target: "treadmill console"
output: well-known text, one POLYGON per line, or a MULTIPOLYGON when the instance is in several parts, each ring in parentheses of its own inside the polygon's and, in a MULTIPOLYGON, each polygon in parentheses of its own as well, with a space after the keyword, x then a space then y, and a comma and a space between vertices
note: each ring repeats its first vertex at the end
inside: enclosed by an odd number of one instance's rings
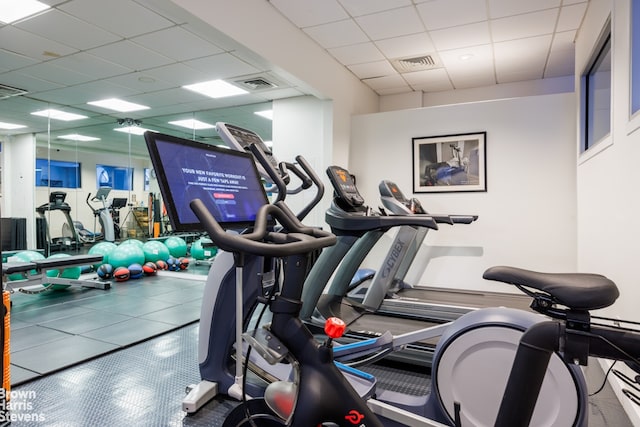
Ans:
MULTIPOLYGON (((245 151, 250 152, 249 147, 252 144, 257 145, 266 156, 273 169, 277 171, 279 166, 277 159, 273 155, 272 151, 256 133, 252 131, 233 125, 227 123, 219 122, 216 125, 216 130, 222 139, 228 147, 238 151, 245 151)), ((271 178, 261 164, 257 163, 258 170, 261 176, 270 182, 271 178)))
POLYGON ((387 180, 383 180, 379 185, 379 191, 381 196, 381 200, 385 208, 393 214, 399 215, 420 214, 425 214, 427 213, 422 207, 419 201, 415 198, 407 199, 396 184, 387 180))
POLYGON ((349 171, 338 166, 330 166, 327 170, 327 174, 331 183, 334 188, 334 201, 346 210, 354 211, 355 210, 361 210, 364 204, 364 200, 360 194, 356 186, 353 178, 349 171))

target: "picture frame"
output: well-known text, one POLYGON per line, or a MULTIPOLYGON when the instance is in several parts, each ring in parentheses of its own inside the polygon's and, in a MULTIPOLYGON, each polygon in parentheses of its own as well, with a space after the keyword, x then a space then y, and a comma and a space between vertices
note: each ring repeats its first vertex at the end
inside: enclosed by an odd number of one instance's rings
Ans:
POLYGON ((486 171, 486 132, 476 132, 448 135, 420 137, 412 138, 413 152, 413 193, 479 192, 487 192, 486 171))

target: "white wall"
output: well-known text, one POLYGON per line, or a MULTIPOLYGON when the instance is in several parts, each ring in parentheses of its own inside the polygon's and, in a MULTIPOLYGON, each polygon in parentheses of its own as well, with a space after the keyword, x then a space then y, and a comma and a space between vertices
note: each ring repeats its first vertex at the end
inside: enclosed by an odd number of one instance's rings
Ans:
MULTIPOLYGON (((456 255, 431 261, 424 271, 411 272, 415 283, 473 289, 488 289, 505 291, 505 286, 484 281, 481 277, 484 270, 492 265, 507 264, 548 271, 573 271, 576 267, 575 94, 558 94, 426 108, 356 116, 352 120, 352 142, 348 169, 357 176, 359 188, 368 204, 374 207, 379 205, 378 183, 383 179, 395 181, 407 197, 412 197, 412 139, 416 137, 487 131, 487 192, 470 193, 414 194, 427 210, 434 213, 478 214, 480 219, 472 225, 451 227, 444 225, 438 231, 428 234, 427 245, 451 247, 456 255)), ((414 265, 425 266, 426 260, 422 259, 414 265)), ((373 260, 371 268, 380 260, 373 260)))
MULTIPOLYGON (((607 19, 611 16, 612 34, 612 74, 611 133, 585 154, 578 156, 577 177, 577 232, 578 250, 577 255, 578 269, 604 274, 616 282, 621 294, 615 304, 601 313, 607 316, 640 321, 637 306, 640 295, 640 276, 637 271, 640 225, 636 218, 640 208, 636 173, 640 151, 640 117, 630 118, 629 103, 630 85, 630 0, 591 0, 583 24, 576 41, 576 88, 592 56, 599 36, 607 19)), ((625 385, 615 378, 609 378, 634 425, 640 425, 640 410, 619 392, 625 385)), ((580 134, 575 145, 578 152, 580 134)), ((625 369, 619 363, 617 369, 625 369)))

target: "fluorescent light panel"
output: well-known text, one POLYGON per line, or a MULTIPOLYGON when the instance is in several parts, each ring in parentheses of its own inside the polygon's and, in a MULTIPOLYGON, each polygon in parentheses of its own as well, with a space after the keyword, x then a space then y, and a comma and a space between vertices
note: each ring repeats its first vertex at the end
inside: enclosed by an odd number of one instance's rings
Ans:
POLYGON ((271 120, 273 120, 273 110, 265 110, 263 111, 259 111, 253 113, 264 118, 271 120))
POLYGON ((196 130, 207 129, 213 128, 216 126, 211 124, 207 123, 194 119, 186 119, 184 120, 173 121, 167 122, 170 124, 196 130))
POLYGON ((79 134, 69 134, 65 135, 62 135, 58 136, 58 139, 62 139, 69 140, 85 142, 94 141, 100 140, 100 138, 92 137, 79 134))
POLYGON ((12 123, 0 122, 0 129, 4 129, 9 130, 24 128, 26 127, 25 125, 13 124, 12 123))
POLYGON ((87 116, 71 113, 66 112, 54 109, 47 109, 31 113, 33 115, 45 117, 58 120, 67 121, 71 121, 88 118, 87 116))
POLYGON ((36 0, 0 0, 0 21, 8 24, 34 14, 47 9, 51 7, 36 0))
POLYGON ((219 98, 239 95, 248 93, 249 92, 222 80, 214 80, 210 81, 183 86, 183 88, 193 91, 212 98, 219 98))
POLYGON ((88 102, 87 104, 100 107, 111 110, 121 112, 128 112, 148 109, 150 107, 139 104, 129 102, 115 98, 101 100, 88 102))
POLYGON ((125 126, 127 127, 115 128, 114 129, 114 130, 120 132, 129 133, 133 135, 143 135, 145 131, 150 131, 155 132, 155 131, 148 129, 135 126, 125 126))

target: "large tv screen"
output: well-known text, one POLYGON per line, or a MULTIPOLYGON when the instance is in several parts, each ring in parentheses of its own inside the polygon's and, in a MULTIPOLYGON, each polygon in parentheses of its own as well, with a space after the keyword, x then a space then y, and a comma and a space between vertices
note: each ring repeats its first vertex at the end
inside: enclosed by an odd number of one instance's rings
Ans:
POLYGON ((235 151, 199 142, 158 133, 146 132, 145 138, 172 228, 177 231, 200 231, 204 229, 188 204, 195 198, 201 199, 213 216, 223 227, 239 229, 250 225, 254 222, 258 209, 268 202, 252 156, 248 153, 235 151))

